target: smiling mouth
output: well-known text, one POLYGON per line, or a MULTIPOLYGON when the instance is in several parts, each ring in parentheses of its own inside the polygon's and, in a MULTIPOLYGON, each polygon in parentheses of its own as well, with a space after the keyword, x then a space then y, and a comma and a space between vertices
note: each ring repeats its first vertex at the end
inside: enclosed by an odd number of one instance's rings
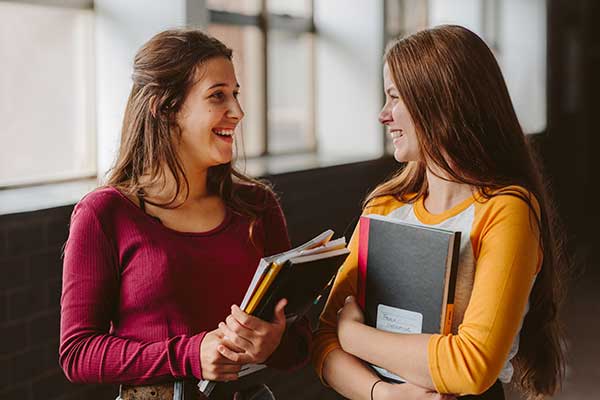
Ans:
POLYGON ((234 130, 232 129, 213 129, 212 132, 219 136, 224 137, 232 137, 234 134, 234 130))
POLYGON ((389 132, 390 135, 392 140, 399 138, 403 136, 403 131, 401 130, 394 130, 389 132))

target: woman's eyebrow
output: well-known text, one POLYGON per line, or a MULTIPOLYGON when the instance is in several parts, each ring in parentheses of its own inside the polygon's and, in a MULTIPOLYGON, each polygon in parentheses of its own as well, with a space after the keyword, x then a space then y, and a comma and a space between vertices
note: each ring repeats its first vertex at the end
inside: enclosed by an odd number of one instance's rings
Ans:
MULTIPOLYGON (((221 82, 222 83, 217 83, 210 86, 207 90, 211 90, 218 87, 225 87, 229 86, 229 84, 221 82)), ((240 87, 239 83, 236 83, 235 87, 237 88, 241 88, 240 87)))

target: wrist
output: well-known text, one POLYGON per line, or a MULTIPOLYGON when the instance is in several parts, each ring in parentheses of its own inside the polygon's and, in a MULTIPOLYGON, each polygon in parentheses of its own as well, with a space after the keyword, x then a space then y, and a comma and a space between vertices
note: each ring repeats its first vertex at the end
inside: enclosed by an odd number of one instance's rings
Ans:
POLYGON ((190 341, 189 364, 191 368, 191 374, 198 379, 202 379, 202 367, 203 363, 202 356, 202 345, 206 337, 207 332, 202 332, 194 336, 190 341))
POLYGON ((353 338, 356 328, 356 321, 345 321, 341 323, 340 328, 338 332, 338 339, 344 351, 353 355, 352 350, 353 338))
POLYGON ((385 381, 378 384, 375 390, 374 396, 374 400, 383 400, 403 398, 407 395, 404 389, 407 386, 404 384, 390 383, 385 381))
POLYGON ((371 387, 370 395, 370 399, 373 400, 384 400, 388 398, 388 390, 386 386, 390 385, 381 379, 376 379, 378 380, 374 381, 371 387))

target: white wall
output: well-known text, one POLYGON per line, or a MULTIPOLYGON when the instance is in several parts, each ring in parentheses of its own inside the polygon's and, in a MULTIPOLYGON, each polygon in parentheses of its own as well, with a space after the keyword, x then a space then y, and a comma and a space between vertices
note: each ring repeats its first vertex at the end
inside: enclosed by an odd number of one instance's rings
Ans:
POLYGON ((382 129, 378 121, 378 115, 382 102, 383 8, 383 1, 343 0, 315 1, 315 21, 319 37, 316 49, 317 82, 316 105, 316 125, 319 153, 328 157, 375 157, 381 155, 383 150, 382 129))

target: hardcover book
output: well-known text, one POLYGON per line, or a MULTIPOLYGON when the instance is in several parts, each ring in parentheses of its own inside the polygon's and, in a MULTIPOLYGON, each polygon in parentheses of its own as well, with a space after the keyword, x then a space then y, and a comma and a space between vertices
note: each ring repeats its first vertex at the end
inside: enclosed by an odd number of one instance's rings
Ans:
MULTIPOLYGON (((458 260, 460 249, 460 232, 456 232, 422 225, 411 224, 381 215, 368 215, 361 217, 359 231, 358 270, 358 301, 364 311, 366 323, 375 328, 398 333, 449 333, 452 327, 455 289, 458 269, 458 260)), ((394 381, 403 382, 402 378, 380 367, 373 366, 381 377, 394 381)))

